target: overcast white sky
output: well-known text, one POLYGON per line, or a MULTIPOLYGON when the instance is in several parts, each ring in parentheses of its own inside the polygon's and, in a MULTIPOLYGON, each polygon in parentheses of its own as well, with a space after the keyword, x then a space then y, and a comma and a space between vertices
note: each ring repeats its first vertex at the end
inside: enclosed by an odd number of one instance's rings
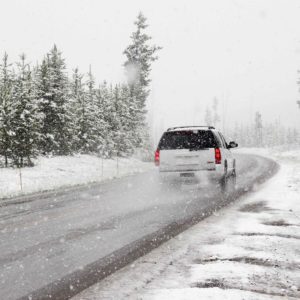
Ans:
POLYGON ((98 82, 105 80, 115 82, 124 81, 124 73, 121 65, 125 59, 122 53, 129 41, 129 37, 134 28, 133 23, 139 11, 143 12, 148 19, 149 26, 148 31, 152 36, 155 43, 163 47, 159 59, 153 67, 151 105, 154 112, 153 123, 157 126, 167 127, 173 125, 202 124, 205 110, 215 96, 220 100, 220 114, 225 114, 225 126, 253 120, 255 111, 259 110, 262 114, 264 122, 278 119, 290 126, 300 127, 300 112, 295 103, 300 97, 296 83, 298 79, 297 71, 300 67, 300 1, 272 0, 268 1, 224 0, 206 1, 202 0, 188 1, 171 0, 157 1, 128 0, 124 1, 80 0, 0 0, 1 7, 0 30, 0 53, 8 52, 11 61, 15 61, 20 53, 25 52, 32 63, 39 61, 55 42, 63 54, 70 70, 78 66, 82 72, 87 72, 90 63, 98 82))

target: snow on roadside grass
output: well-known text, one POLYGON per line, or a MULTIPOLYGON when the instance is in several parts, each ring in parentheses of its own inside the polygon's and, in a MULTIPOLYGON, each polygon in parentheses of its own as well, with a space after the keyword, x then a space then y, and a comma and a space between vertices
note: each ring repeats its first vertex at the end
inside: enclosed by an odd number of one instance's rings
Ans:
POLYGON ((103 173, 102 170, 102 159, 98 157, 89 155, 77 155, 73 156, 39 157, 35 162, 35 166, 31 168, 27 167, 21 169, 22 175, 22 191, 20 183, 20 173, 19 169, 9 168, 0 168, 0 198, 54 189, 74 185, 91 183, 123 176, 148 170, 153 168, 153 164, 144 162, 133 158, 119 158, 118 162, 114 159, 107 159, 103 160, 103 173))
POLYGON ((140 299, 147 300, 160 299, 188 300, 197 299, 259 300, 276 299, 300 299, 300 160, 300 151, 295 151, 282 153, 271 151, 267 155, 271 154, 282 165, 277 175, 254 193, 244 197, 218 213, 209 217, 203 221, 139 259, 131 265, 119 271, 75 297, 74 300, 110 299, 140 299))

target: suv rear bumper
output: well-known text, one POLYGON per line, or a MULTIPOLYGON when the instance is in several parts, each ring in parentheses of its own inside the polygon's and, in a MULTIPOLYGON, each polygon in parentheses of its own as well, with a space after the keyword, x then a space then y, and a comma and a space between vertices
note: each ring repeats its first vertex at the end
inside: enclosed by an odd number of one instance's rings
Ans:
POLYGON ((186 174, 186 175, 190 174, 192 175, 193 174, 201 180, 201 178, 205 178, 211 181, 217 181, 223 178, 224 174, 224 170, 223 166, 219 165, 217 165, 214 169, 204 170, 200 169, 196 170, 188 170, 190 169, 182 170, 168 170, 159 168, 159 175, 170 179, 178 179, 182 174, 186 174))

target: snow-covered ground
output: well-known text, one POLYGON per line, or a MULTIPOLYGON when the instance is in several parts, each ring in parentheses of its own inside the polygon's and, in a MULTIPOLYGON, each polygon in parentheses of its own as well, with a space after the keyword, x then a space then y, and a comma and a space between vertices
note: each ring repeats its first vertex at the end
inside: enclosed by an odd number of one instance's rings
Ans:
POLYGON ((102 161, 99 157, 88 155, 76 155, 73 156, 39 157, 35 162, 35 166, 31 168, 27 167, 21 169, 21 179, 20 176, 20 170, 16 168, 0 168, 0 199, 6 197, 54 189, 81 184, 85 184, 110 179, 144 171, 153 168, 153 163, 146 163, 134 158, 127 159, 125 158, 119 158, 119 160, 106 159, 102 161))
POLYGON ((241 152, 254 152, 271 156, 279 162, 281 167, 278 173, 268 182, 246 196, 211 216, 128 266, 108 277, 104 280, 79 294, 74 299, 173 299, 226 299, 230 300, 237 299, 257 300, 268 299, 300 299, 300 151, 293 151, 277 152, 266 150, 251 150, 241 150, 241 152))

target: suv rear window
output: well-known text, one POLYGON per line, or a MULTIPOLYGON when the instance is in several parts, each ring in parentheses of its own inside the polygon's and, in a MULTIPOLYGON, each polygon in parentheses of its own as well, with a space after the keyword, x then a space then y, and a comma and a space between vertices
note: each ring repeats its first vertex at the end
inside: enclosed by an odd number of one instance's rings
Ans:
POLYGON ((165 132, 162 137, 159 143, 158 148, 160 150, 165 150, 186 149, 194 149, 213 148, 217 147, 216 141, 214 136, 212 132, 207 130, 198 130, 194 131, 191 130, 187 131, 177 131, 165 132))

